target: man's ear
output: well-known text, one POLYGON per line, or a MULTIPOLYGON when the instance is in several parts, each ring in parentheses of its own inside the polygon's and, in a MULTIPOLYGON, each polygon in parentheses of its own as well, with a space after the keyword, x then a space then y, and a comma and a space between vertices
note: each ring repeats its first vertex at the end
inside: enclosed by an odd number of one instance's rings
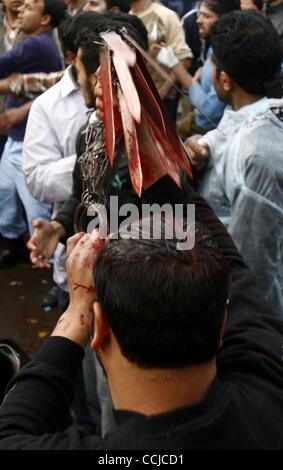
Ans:
POLYGON ((93 307, 94 309, 94 337, 91 343, 91 348, 95 351, 97 352, 103 348, 103 346, 108 339, 110 335, 110 328, 108 323, 104 315, 102 307, 100 303, 96 302, 95 302, 93 307))
POLYGON ((76 55, 75 53, 71 51, 67 51, 65 56, 66 62, 69 65, 74 65, 76 61, 76 55))
POLYGON ((229 92, 232 90, 234 83, 233 81, 227 73, 221 70, 219 78, 222 88, 225 92, 229 92))
POLYGON ((45 15, 43 15, 41 19, 41 26, 47 27, 45 26, 51 26, 52 28, 52 20, 51 15, 47 14, 45 15))

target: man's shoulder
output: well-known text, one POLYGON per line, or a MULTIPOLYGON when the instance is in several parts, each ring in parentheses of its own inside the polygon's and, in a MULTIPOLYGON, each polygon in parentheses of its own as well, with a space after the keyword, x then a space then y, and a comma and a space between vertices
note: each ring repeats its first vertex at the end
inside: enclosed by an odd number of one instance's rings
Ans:
POLYGON ((44 33, 36 35, 29 37, 29 39, 33 40, 34 43, 39 45, 40 46, 44 46, 48 47, 52 46, 56 46, 56 44, 53 36, 52 33, 46 32, 48 33, 44 33))
POLYGON ((184 26, 188 26, 195 22, 196 20, 197 13, 197 9, 195 8, 189 11, 182 17, 181 21, 183 25, 184 26))
POLYGON ((34 109, 40 110, 42 108, 44 109, 52 107, 58 102, 58 100, 61 96, 61 80, 55 84, 50 88, 36 98, 33 103, 32 106, 31 110, 34 109))
POLYGON ((240 128, 239 137, 243 143, 243 145, 248 142, 250 147, 260 150, 260 153, 265 154, 270 159, 270 149, 272 148, 274 154, 282 154, 283 136, 283 112, 281 109, 281 119, 276 113, 276 109, 272 110, 270 107, 267 111, 251 117, 247 122, 243 123, 240 128))
POLYGON ((80 95, 80 90, 73 85, 71 77, 68 69, 66 69, 61 79, 47 90, 36 98, 32 106, 32 108, 40 110, 40 108, 47 109, 54 108, 55 105, 59 103, 60 104, 62 98, 66 99, 71 100, 75 99, 75 96, 80 95))
POLYGON ((26 36, 13 48, 21 48, 25 50, 29 49, 34 51, 38 51, 43 47, 48 47, 48 48, 52 47, 55 42, 51 34, 43 33, 43 34, 31 36, 26 36))

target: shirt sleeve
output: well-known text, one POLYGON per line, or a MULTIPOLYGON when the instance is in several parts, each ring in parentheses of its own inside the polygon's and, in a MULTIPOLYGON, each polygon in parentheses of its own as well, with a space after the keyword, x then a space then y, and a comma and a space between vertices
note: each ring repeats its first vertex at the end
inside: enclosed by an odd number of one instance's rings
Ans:
POLYGON ((79 429, 69 427, 71 423, 69 410, 71 405, 74 393, 74 384, 84 353, 83 349, 73 342, 65 338, 59 337, 50 337, 45 342, 34 360, 24 367, 9 384, 9 391, 0 409, 0 449, 67 449, 72 446, 80 448, 80 440, 79 429))
POLYGON ((70 195, 72 186, 72 175, 76 159, 76 154, 64 157, 62 148, 57 135, 52 125, 48 125, 49 119, 40 103, 35 101, 31 109, 29 116, 25 135, 23 151, 23 168, 27 185, 32 195, 37 199, 44 202, 62 202, 70 195))
POLYGON ((19 44, 13 48, 9 51, 0 56, 0 79, 5 78, 12 74, 16 72, 32 71, 35 65, 35 61, 38 54, 36 54, 37 47, 38 47, 36 42, 31 40, 31 38, 26 38, 19 44))
POLYGON ((171 46, 178 60, 190 59, 194 57, 190 48, 186 42, 184 29, 176 13, 172 11, 170 15, 170 19, 168 18, 165 30, 165 40, 167 45, 171 46))
POLYGON ((22 74, 16 73, 9 77, 9 85, 11 92, 17 95, 33 99, 40 95, 56 83, 62 78, 64 71, 58 71, 60 72, 42 73, 42 72, 31 74, 22 74))
POLYGON ((214 123, 217 125, 223 114, 225 104, 220 101, 212 84, 208 92, 205 92, 200 83, 194 82, 189 89, 188 94, 193 104, 196 108, 196 123, 201 127, 207 129, 211 129, 214 123), (205 113, 205 114, 212 122, 209 121, 201 112, 205 113))

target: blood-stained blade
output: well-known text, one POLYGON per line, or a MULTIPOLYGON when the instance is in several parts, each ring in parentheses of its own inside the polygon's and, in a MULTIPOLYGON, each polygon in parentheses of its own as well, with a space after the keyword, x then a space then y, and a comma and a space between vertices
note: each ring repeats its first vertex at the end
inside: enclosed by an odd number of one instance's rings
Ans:
MULTIPOLYGON (((156 105, 155 107, 155 111, 152 110, 152 100, 149 106, 149 98, 146 100, 141 100, 143 107, 145 107, 148 113, 153 119, 154 124, 159 127, 159 130, 165 133, 163 135, 164 139, 171 148, 171 152, 168 154, 168 158, 177 163, 180 167, 189 177, 192 181, 193 178, 191 166, 189 158, 182 145, 179 135, 178 135, 174 126, 169 118, 168 118, 166 109, 158 93, 142 57, 139 53, 138 56, 138 60, 135 68, 135 72, 139 67, 139 77, 142 76, 143 78, 141 82, 146 84, 146 89, 149 89, 154 96, 156 105), (161 113, 164 125, 161 127, 158 123, 158 118, 161 113)), ((140 86, 136 84, 139 94, 140 92, 140 86)), ((145 93, 145 87, 143 84, 142 86, 145 93)))
POLYGON ((138 141, 135 123, 128 109, 126 101, 124 96, 120 88, 118 88, 118 97, 120 108, 123 127, 124 135, 124 139, 126 151, 128 158, 129 165, 129 169, 131 180, 133 187, 137 194, 141 197, 143 181, 142 171, 140 158, 138 141))
POLYGON ((113 61, 114 65, 121 87, 127 106, 128 110, 134 121, 139 123, 141 118, 141 107, 140 102, 134 82, 128 66, 124 60, 115 52, 113 55, 113 61))
POLYGON ((142 108, 146 107, 147 111, 148 111, 149 115, 153 116, 156 123, 164 133, 165 136, 166 132, 166 128, 162 112, 159 105, 158 101, 152 89, 148 84, 137 62, 134 67, 134 81, 142 106, 142 108))
POLYGON ((185 151, 183 146, 173 124, 167 116, 167 112, 147 69, 144 62, 143 57, 159 72, 161 76, 174 85, 169 74, 161 68, 159 64, 132 38, 128 34, 123 33, 124 38, 137 49, 137 63, 135 67, 136 76, 139 77, 135 81, 136 86, 143 105, 147 110, 150 116, 154 116, 154 122, 158 123, 161 115, 163 124, 160 130, 164 129, 164 137, 170 145, 172 149, 171 156, 187 174, 192 180, 193 178, 192 171, 188 155, 185 151), (141 94, 147 94, 148 98, 146 99, 142 99, 141 94), (152 100, 152 95, 154 96, 154 100, 152 100))
POLYGON ((103 32, 105 33, 100 33, 101 38, 104 40, 110 50, 119 53, 119 54, 128 65, 128 66, 133 67, 136 61, 136 55, 135 50, 131 49, 121 38, 119 35, 114 32, 103 32))
POLYGON ((159 177, 167 173, 176 183, 179 187, 181 184, 179 174, 180 172, 179 165, 168 158, 168 154, 170 150, 170 147, 164 139, 157 125, 156 127, 150 115, 144 110, 142 112, 142 124, 137 126, 137 133, 142 135, 142 144, 140 147, 141 162, 144 186, 146 188, 150 186, 159 179, 159 177))
POLYGON ((106 154, 110 165, 113 166, 115 145, 115 134, 114 113, 113 96, 112 87, 111 64, 110 50, 106 47, 100 47, 100 67, 101 65, 100 73, 102 89, 102 96, 104 109, 108 111, 103 113, 103 121, 105 132, 105 142, 106 154))
POLYGON ((116 73, 122 89, 128 109, 135 122, 140 122, 141 116, 141 110, 140 101, 132 77, 129 67, 133 67, 136 61, 136 52, 128 46, 121 38, 119 35, 113 32, 105 33, 101 33, 100 35, 106 43, 107 45, 113 52, 112 58, 116 73))

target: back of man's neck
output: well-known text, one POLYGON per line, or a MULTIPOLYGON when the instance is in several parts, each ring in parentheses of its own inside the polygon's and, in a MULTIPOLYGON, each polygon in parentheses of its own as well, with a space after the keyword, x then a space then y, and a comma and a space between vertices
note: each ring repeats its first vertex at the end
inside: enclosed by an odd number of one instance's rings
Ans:
POLYGON ((214 360, 213 362, 208 363, 193 367, 165 370, 156 370, 142 369, 135 367, 128 368, 123 366, 119 369, 119 374, 108 375, 109 383, 115 410, 126 410, 139 413, 150 416, 171 411, 180 408, 192 406, 202 401, 216 376, 216 364, 214 360), (126 391, 123 384, 127 383, 126 391))
POLYGON ((148 8, 152 2, 151 0, 137 0, 136 2, 132 4, 132 8, 131 11, 133 14, 137 14, 142 12, 144 10, 148 8))
POLYGON ((264 96, 262 95, 250 95, 245 93, 237 95, 232 96, 232 106, 235 111, 239 111, 242 108, 246 106, 251 105, 261 100, 264 96))

